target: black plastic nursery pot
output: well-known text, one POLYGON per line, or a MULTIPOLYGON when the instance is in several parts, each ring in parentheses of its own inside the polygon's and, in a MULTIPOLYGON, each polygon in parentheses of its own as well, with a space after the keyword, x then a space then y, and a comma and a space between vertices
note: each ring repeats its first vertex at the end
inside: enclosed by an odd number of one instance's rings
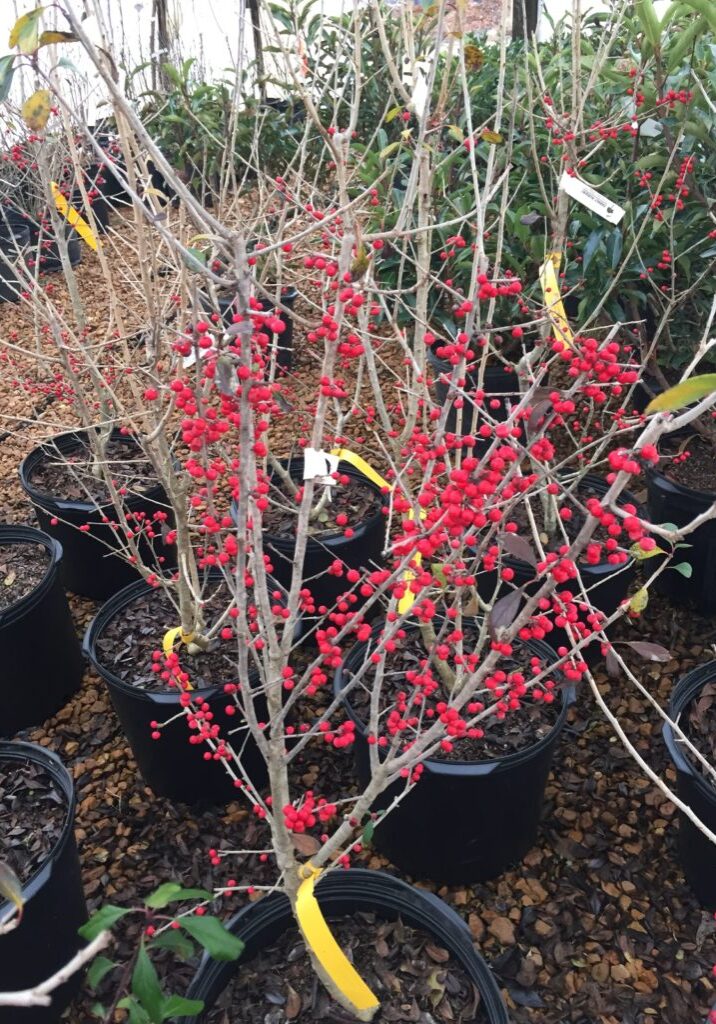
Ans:
MULTIPOLYGON (((383 566, 387 521, 382 509, 362 523, 352 523, 353 536, 347 539, 343 533, 329 534, 320 538, 309 538, 306 547, 302 576, 305 586, 311 593, 317 609, 324 605, 328 609, 352 586, 345 580, 345 571, 351 569, 362 570, 383 566), (344 565, 344 575, 337 577, 326 572, 339 559, 344 565)), ((264 533, 264 552, 270 556, 273 578, 286 589, 290 587, 295 546, 295 540, 264 533)), ((380 495, 380 489, 360 472, 348 463, 341 461, 338 467, 339 472, 367 485, 380 495)), ((297 458, 282 462, 294 480, 301 481, 303 472, 303 459, 297 458)), ((381 495, 383 508, 387 502, 387 496, 381 495)), ((235 505, 231 512, 235 517, 235 505)))
POLYGON ((21 285, 13 267, 22 256, 22 252, 30 243, 30 231, 28 223, 22 215, 12 210, 1 209, 0 217, 0 302, 18 302, 20 298, 21 285))
MULTIPOLYGON (((93 187, 91 183, 87 181, 86 186, 92 212, 99 232, 103 234, 108 230, 112 207, 109 201, 97 190, 93 187)), ((91 229, 92 225, 89 214, 86 209, 82 193, 78 186, 73 192, 69 203, 83 218, 91 229)))
MULTIPOLYGON (((520 393, 516 370, 502 365, 488 365, 485 371, 482 386, 485 396, 483 403, 492 419, 503 422, 507 419, 509 402, 519 401, 520 393), (496 402, 495 408, 490 404, 496 402)), ((465 399, 461 410, 455 407, 456 398, 452 400, 446 421, 446 431, 464 436, 473 434, 480 427, 480 418, 473 403, 465 399)), ((444 378, 449 378, 453 369, 448 360, 440 359, 431 348, 427 348, 427 359, 435 374, 433 386, 437 403, 444 406, 448 401, 450 386, 444 378)), ((476 368, 466 374, 465 392, 474 393, 478 386, 478 372, 476 368)), ((479 437, 478 444, 486 444, 479 437)))
MULTIPOLYGON (((274 334, 272 342, 276 349, 276 363, 278 368, 288 371, 293 367, 293 340, 294 326, 292 314, 283 311, 280 307, 276 306, 274 300, 267 297, 262 297, 257 300, 261 311, 266 313, 275 312, 285 325, 285 329, 280 333, 274 334)), ((231 326, 233 316, 238 311, 236 296, 218 296, 218 306, 222 321, 226 327, 231 326)), ((298 292, 295 287, 283 289, 281 297, 281 305, 292 311, 298 292)), ((213 307, 207 295, 204 306, 207 312, 211 312, 213 307)))
MULTIPOLYGON (((678 851, 686 880, 701 904, 710 910, 716 909, 716 848, 700 831, 683 812, 679 812, 678 851)), ((710 830, 716 832, 716 789, 689 759, 670 723, 664 723, 663 735, 668 751, 677 773, 677 794, 710 830)), ((716 660, 691 670, 679 680, 673 691, 669 707, 669 719, 677 723, 707 684, 716 680, 716 660)))
MULTIPOLYGON (((537 742, 514 753, 478 762, 424 760, 422 777, 400 804, 375 825, 373 845, 402 871, 414 877, 449 884, 470 883, 492 879, 520 861, 535 844, 551 762, 574 695, 573 689, 561 689, 562 706, 553 728, 537 742)), ((349 696, 343 699, 343 708, 356 725, 354 755, 357 774, 362 786, 370 780, 369 751, 364 723, 352 707, 349 696)), ((340 697, 350 675, 362 665, 372 641, 356 643, 334 675, 334 693, 340 697)), ((397 783, 384 792, 372 810, 379 811, 389 806, 404 787, 397 783)), ((552 649, 543 642, 529 641, 529 650, 553 663, 558 658, 552 649)), ((373 630, 373 639, 377 635, 380 626, 373 630)))
MULTIPOLYGON (((625 600, 629 587, 636 576, 636 562, 631 556, 625 564, 615 566, 607 562, 591 565, 585 563, 579 566, 592 606, 609 618, 625 600)), ((511 568, 515 574, 512 585, 499 588, 497 596, 503 596, 514 586, 526 586, 528 594, 533 593, 543 584, 544 579, 537 576, 535 568, 525 561, 507 556, 502 559, 504 567, 511 568)), ((492 600, 498 581, 497 571, 479 573, 477 580, 477 588, 481 597, 488 601, 492 600)), ((606 494, 610 486, 599 476, 588 474, 583 478, 585 487, 600 497, 606 494)), ((566 631, 556 627, 545 638, 551 647, 570 646, 566 631)), ((600 645, 594 642, 581 649, 584 657, 591 661, 600 658, 600 645)), ((623 491, 620 500, 621 504, 634 504, 639 510, 639 504, 635 497, 627 491, 623 491)), ((558 586, 559 591, 576 592, 576 585, 572 580, 558 586)))
MULTIPOLYGON (((693 604, 700 611, 708 615, 716 613, 716 520, 709 520, 697 529, 690 533, 686 539, 690 547, 677 551, 671 563, 688 562, 692 568, 691 578, 686 578, 672 569, 667 569, 659 575, 655 583, 656 589, 676 604, 693 604)), ((686 526, 699 514, 710 509, 716 499, 716 493, 698 491, 671 480, 659 470, 653 469, 647 473, 648 497, 647 502, 650 521, 656 524, 672 523, 678 527, 686 526)), ((660 546, 665 547, 664 541, 659 541, 660 546)))
MULTIPOLYGON (((118 531, 110 524, 116 521, 116 513, 112 505, 98 505, 89 501, 63 500, 61 496, 46 494, 32 484, 32 474, 43 460, 61 457, 75 451, 87 441, 87 431, 76 431, 59 435, 31 451, 22 462, 19 469, 21 485, 32 503, 41 529, 61 542, 63 549, 62 578, 66 588, 77 594, 99 600, 105 599, 138 578, 138 571, 118 553, 121 547, 118 531), (79 528, 89 525, 88 532, 79 528)), ((125 503, 126 511, 134 516, 143 514, 150 519, 157 511, 169 512, 165 490, 158 484, 144 492, 128 495, 125 503)), ((172 565, 175 555, 173 548, 164 546, 159 538, 151 540, 141 536, 138 546, 146 564, 157 564, 158 572, 172 565)), ((125 441, 129 439, 115 430, 111 439, 125 441)))
MULTIPOLYGON (((433 894, 413 887, 401 880, 381 872, 357 869, 331 871, 320 878, 315 890, 320 907, 327 920, 335 920, 363 912, 373 913, 381 920, 401 919, 406 925, 431 934, 440 947, 447 949, 465 971, 480 993, 482 1005, 491 1024, 509 1024, 509 1018, 497 984, 487 964, 474 947, 469 929, 459 915, 433 894)), ((222 964, 205 956, 187 994, 188 998, 204 1000, 206 1010, 211 1009, 236 972, 295 925, 288 899, 282 894, 272 894, 242 909, 228 924, 229 929, 246 944, 239 961, 222 964)), ((200 1024, 203 1015, 182 1020, 182 1024, 200 1024)))
MULTIPOLYGON (((31 247, 27 258, 31 261, 31 269, 35 269, 32 261, 39 261, 39 270, 44 273, 53 273, 62 271, 62 263, 57 240, 44 233, 40 236, 39 231, 31 227, 31 247)), ((82 262, 82 251, 79 236, 71 229, 67 229, 67 245, 69 261, 72 268, 82 262)))
MULTIPOLYGON (((237 790, 221 762, 204 760, 208 745, 189 743, 192 733, 183 715, 164 727, 158 740, 152 739, 152 721, 163 723, 180 712, 180 694, 176 689, 144 690, 121 679, 103 662, 96 645, 110 621, 121 616, 131 602, 153 590, 149 584, 140 579, 126 587, 104 604, 87 629, 84 640, 85 653, 108 687, 113 705, 124 730, 142 778, 156 795, 185 803, 224 803, 237 798, 237 790)), ((224 711, 229 701, 221 685, 194 690, 198 702, 208 703, 223 737, 241 726, 239 715, 228 716, 224 711)), ((253 742, 240 734, 231 738, 243 766, 256 787, 264 786, 266 779, 265 762, 253 742)), ((157 649, 161 649, 165 626, 159 624, 156 642, 157 649)), ((227 676, 226 683, 237 681, 227 676)))
POLYGON ((82 654, 61 580, 62 547, 59 542, 38 530, 22 526, 0 526, 0 545, 27 543, 42 545, 48 551, 49 563, 45 576, 35 589, 0 612, 0 643, 3 653, 2 679, 4 692, 3 713, 0 719, 0 736, 12 736, 22 729, 42 723, 56 713, 79 688, 83 672, 82 654))
MULTIPOLYGON (((13 767, 31 762, 42 767, 53 780, 66 799, 67 817, 57 844, 45 862, 23 887, 24 911, 21 924, 0 939, 0 991, 5 992, 30 988, 50 977, 74 955, 83 943, 77 932, 87 918, 77 850, 74 834, 75 796, 72 778, 56 755, 32 743, 2 741, 0 745, 0 772, 12 771, 13 767)), ((79 972, 54 992, 51 1007, 17 1008, 0 1008, 0 1024, 55 1024, 81 986, 83 972, 79 972)), ((10 903, 2 902, 0 906, 0 921, 12 910, 10 903)))

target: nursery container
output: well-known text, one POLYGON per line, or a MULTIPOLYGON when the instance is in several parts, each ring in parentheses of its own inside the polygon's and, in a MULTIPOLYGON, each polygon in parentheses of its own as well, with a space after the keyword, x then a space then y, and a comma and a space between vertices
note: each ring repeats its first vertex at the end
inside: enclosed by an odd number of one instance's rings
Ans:
MULTIPOLYGON (((293 334, 294 328, 293 317, 276 306, 273 300, 267 297, 263 297, 258 300, 261 311, 267 312, 275 310, 277 315, 285 322, 285 330, 279 334, 274 335, 274 342, 276 346, 276 362, 278 367, 285 370, 291 370, 293 361, 293 334)), ((218 296, 218 306, 222 321, 226 327, 231 326, 233 316, 238 310, 236 297, 218 296)), ((283 289, 280 303, 291 312, 298 294, 296 287, 283 289)), ((208 296, 203 296, 202 304, 205 311, 212 312, 214 308, 208 296)))
MULTIPOLYGON (((62 263, 57 241, 43 231, 41 238, 39 231, 31 226, 31 246, 28 256, 29 260, 39 260, 39 270, 44 273, 54 273, 62 270, 62 263)), ((69 262, 72 267, 77 266, 82 260, 82 251, 79 237, 73 230, 67 228, 67 243, 69 262)))
MULTIPOLYGON (((327 574, 328 568, 338 559, 344 564, 344 570, 383 566, 386 535, 386 518, 381 509, 361 523, 351 523, 354 535, 347 539, 342 532, 308 539, 303 566, 304 585, 310 590, 317 608, 321 606, 331 607, 340 595, 351 587, 344 575, 340 577, 327 574)), ((271 559, 273 578, 286 589, 290 588, 295 544, 295 540, 275 536, 264 532, 264 551, 271 559)), ((349 463, 341 461, 338 467, 339 472, 366 484, 377 494, 381 493, 379 488, 349 463)), ((281 460, 294 480, 301 481, 303 472, 303 459, 281 460)), ((235 520, 236 513, 235 502, 232 506, 232 514, 235 520)), ((387 497, 382 495, 382 506, 387 502, 387 497)))
MULTIPOLYGON (((364 912, 373 913, 381 920, 401 919, 406 925, 431 934, 439 947, 446 948, 465 971, 480 993, 481 1003, 490 1024, 510 1024, 498 986, 487 964, 475 948, 467 925, 458 914, 433 894, 413 887, 401 880, 381 872, 358 869, 330 871, 321 877, 316 886, 315 893, 324 916, 330 921, 364 912)), ((295 924, 287 896, 275 893, 241 909, 228 924, 228 928, 245 943, 245 948, 237 962, 218 962, 205 956, 187 994, 188 998, 204 1000, 206 1010, 210 1009, 237 971, 266 947, 273 943, 295 924)), ((182 1024, 200 1024, 203 1015, 184 1019, 182 1024)))
MULTIPOLYGON (((67 817, 58 841, 47 860, 23 887, 24 909, 22 922, 17 928, 0 938, 0 992, 29 988, 47 979, 72 958, 83 943, 77 932, 87 918, 78 857, 74 834, 75 796, 72 778, 57 756, 33 743, 0 741, 0 772, 12 771, 12 766, 32 762, 46 770, 66 799, 67 817)), ((21 1008, 17 1007, 0 1008, 0 1024, 57 1024, 63 1012, 82 985, 82 972, 78 972, 54 993, 50 1007, 21 1008)), ((0 901, 0 920, 10 912, 11 904, 0 901)))
MULTIPOLYGON (((716 848, 681 811, 679 817, 678 851, 686 880, 701 904, 709 910, 716 910, 716 848)), ((677 794, 710 830, 716 832, 716 789, 689 758, 671 725, 666 722, 663 727, 663 735, 668 751, 677 773, 677 794)), ((679 680, 673 691, 669 707, 669 718, 676 723, 706 685, 716 680, 716 660, 691 670, 679 680)))
MULTIPOLYGON (((613 614, 624 600, 636 573, 636 562, 630 557, 623 565, 614 566, 607 562, 592 565, 584 563, 579 568, 592 605, 607 617, 613 614)), ((526 562, 509 556, 503 556, 502 561, 503 566, 514 570, 515 575, 512 584, 516 586, 527 585, 527 594, 534 593, 544 583, 544 579, 538 576, 535 567, 526 562)), ((498 580, 497 571, 478 573, 477 588, 480 595, 486 602, 493 599, 498 580)), ((599 476, 588 474, 583 479, 583 486, 598 497, 605 496, 610 486, 599 476)), ((546 638, 551 647, 558 648, 563 645, 569 646, 569 639, 565 630, 555 627, 546 638)), ((582 653, 589 661, 600 657, 600 646, 596 641, 582 649, 582 653)), ((639 503, 629 491, 623 491, 619 500, 619 504, 634 504, 639 512, 639 503)), ((576 593, 578 588, 573 580, 559 585, 558 590, 576 593)), ((497 591, 500 598, 513 588, 505 584, 497 591)))
MULTIPOLYGON (((575 694, 572 689, 562 689, 560 714, 551 730, 535 743, 513 753, 476 762, 447 761, 429 758, 423 761, 423 773, 418 783, 385 818, 377 823, 372 842, 396 867, 416 878, 427 878, 447 884, 473 883, 494 878, 522 859, 535 843, 553 754, 575 694)), ((356 725, 354 755, 358 779, 363 787, 370 780, 369 753, 365 725, 350 703, 350 695, 343 700, 344 709, 356 725)), ((355 643, 334 676, 334 695, 340 696, 349 679, 349 673, 362 665, 371 641, 355 643)), ((543 642, 529 641, 527 649, 552 663, 558 659, 554 651, 543 642)), ((396 784, 383 793, 373 809, 387 808, 404 786, 396 784)), ((382 626, 374 628, 374 638, 382 626)))
MULTIPOLYGON (((84 652, 105 682, 142 777, 156 795, 185 803, 206 802, 225 803, 237 797, 237 791, 223 764, 204 760, 205 744, 190 744, 189 739, 193 734, 183 716, 161 730, 161 738, 152 740, 152 721, 163 722, 180 712, 180 695, 176 689, 144 690, 120 679, 102 660, 96 646, 109 622, 123 614, 125 608, 135 599, 154 590, 140 579, 126 587, 104 604, 90 624, 84 639, 84 652)), ((224 709, 230 702, 221 685, 194 690, 197 700, 209 704, 223 736, 241 726, 240 715, 227 716, 224 709)), ((267 777, 264 760, 251 740, 242 741, 242 734, 233 738, 245 769, 256 786, 264 786, 267 777)), ((164 629, 159 625, 155 645, 161 650, 164 629)), ((227 668, 227 682, 235 681, 227 668)))
MULTIPOLYGON (((64 552, 62 575, 65 586, 72 592, 98 600, 105 599, 137 578, 138 572, 117 552, 120 547, 116 531, 103 518, 116 522, 116 512, 111 504, 99 505, 84 500, 63 500, 61 496, 46 494, 32 484, 33 472, 43 459, 69 454, 87 441, 87 431, 76 431, 59 435, 31 451, 20 465, 20 483, 33 504, 39 524, 44 531, 61 542, 64 552), (89 532, 80 531, 80 526, 90 524, 89 532)), ((144 513, 148 518, 158 511, 169 512, 167 498, 163 488, 158 483, 144 492, 128 495, 125 504, 128 514, 144 513)), ((162 557, 161 569, 173 564, 174 549, 165 547, 159 539, 149 540, 141 538, 140 547, 145 563, 154 563, 162 557)), ((112 433, 112 440, 130 440, 117 430, 112 433)))
MULTIPOLYGON (((103 234, 108 230, 112 205, 91 182, 87 181, 84 186, 88 194, 96 190, 98 194, 90 198, 91 209, 99 232, 103 234)), ((86 209, 81 190, 77 187, 73 192, 69 203, 83 218, 91 229, 92 226, 89 214, 86 209)))
MULTIPOLYGON (((508 418, 508 402, 515 404, 521 397, 516 369, 501 365, 487 365, 483 379, 483 388, 485 395, 483 406, 494 420, 503 422, 508 418), (500 404, 495 408, 491 408, 488 403, 493 399, 500 404)), ((450 377, 453 368, 448 360, 440 359, 431 348, 427 348, 427 358, 435 376, 433 385, 437 404, 443 406, 447 403, 450 387, 448 383, 441 379, 443 375, 450 377)), ((476 416, 476 410, 472 402, 465 399, 462 409, 462 417, 460 431, 461 436, 471 435, 481 424, 482 418, 476 416)), ((456 433, 458 429, 458 412, 453 401, 446 420, 446 432, 456 433)), ((467 371, 465 389, 468 394, 475 391, 478 386, 478 369, 467 371)), ((486 445, 484 440, 478 439, 478 444, 486 445)))
MULTIPOLYGON (((678 605, 686 603, 692 604, 701 612, 709 615, 716 612, 716 520, 711 519, 688 535, 686 541, 690 547, 677 550, 671 560, 672 565, 684 562, 691 564, 692 574, 689 579, 669 568, 662 572, 655 582, 656 589, 678 605)), ((689 525, 695 517, 711 508, 716 500, 716 493, 699 491, 673 481, 657 469, 650 469, 647 474, 649 520, 655 524, 672 523, 679 527, 689 525)), ((666 548, 665 541, 659 541, 659 546, 666 548)))
POLYGON ((3 653, 2 681, 4 690, 3 709, 0 719, 0 736, 11 736, 28 726, 40 724, 57 712, 80 685, 83 672, 82 654, 61 580, 62 547, 59 542, 41 531, 26 526, 0 526, 0 545, 19 543, 40 544, 48 551, 49 563, 45 576, 35 589, 0 612, 0 647, 3 653))
POLYGON ((20 259, 22 250, 26 249, 30 241, 30 230, 27 221, 19 212, 9 209, 0 207, 0 302, 19 302, 20 284, 14 269, 4 261, 7 260, 14 265, 20 259))

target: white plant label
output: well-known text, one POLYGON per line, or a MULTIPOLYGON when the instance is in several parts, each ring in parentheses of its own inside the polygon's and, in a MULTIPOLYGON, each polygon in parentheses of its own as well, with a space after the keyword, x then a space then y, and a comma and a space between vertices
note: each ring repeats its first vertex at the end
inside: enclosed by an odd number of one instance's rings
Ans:
POLYGON ((303 480, 315 479, 325 486, 329 487, 336 484, 331 474, 336 471, 339 463, 339 457, 321 450, 310 448, 304 448, 304 463, 303 480))
POLYGON ((560 182, 560 189, 589 209, 609 222, 616 225, 621 221, 626 211, 611 200, 581 180, 564 172, 560 182))

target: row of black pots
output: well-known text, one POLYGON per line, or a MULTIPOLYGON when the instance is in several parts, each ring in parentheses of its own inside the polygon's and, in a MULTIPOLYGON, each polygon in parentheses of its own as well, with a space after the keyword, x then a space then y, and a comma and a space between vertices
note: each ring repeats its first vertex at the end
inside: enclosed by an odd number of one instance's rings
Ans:
MULTIPOLYGON (((75 795, 71 776, 55 755, 33 744, 4 742, 0 744, 0 771, 11 772, 15 765, 30 762, 44 769, 62 793, 66 806, 66 817, 61 833, 45 861, 23 887, 24 914, 20 925, 5 935, 0 943, 0 991, 9 992, 32 988, 58 971, 82 945, 78 931, 87 918, 78 853, 74 837, 75 795)), ((381 920, 400 920, 429 934, 464 969, 479 991, 481 1004, 491 1024, 508 1024, 508 1016, 496 982, 486 962, 475 949, 470 931, 458 914, 440 899, 397 878, 378 872, 357 869, 328 872, 318 883, 315 894, 328 921, 371 912, 381 920)), ((278 892, 242 909, 228 924, 228 929, 245 943, 239 969, 294 925, 289 900, 278 892)), ((57 1024, 83 983, 81 970, 53 992, 50 1007, 0 1007, 0 1024, 57 1024)), ((230 982, 237 965, 217 962, 205 955, 188 993, 190 999, 201 999, 209 1010, 230 982)), ((0 920, 9 919, 13 909, 7 901, 0 904, 0 920)))

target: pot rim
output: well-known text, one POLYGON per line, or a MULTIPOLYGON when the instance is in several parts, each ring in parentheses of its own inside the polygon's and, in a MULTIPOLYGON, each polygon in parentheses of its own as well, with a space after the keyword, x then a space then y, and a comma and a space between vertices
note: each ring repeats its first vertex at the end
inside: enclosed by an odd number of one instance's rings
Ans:
MULTIPOLYGON (((59 837, 46 858, 22 888, 23 898, 27 904, 44 886, 52 876, 54 863, 64 851, 73 833, 76 805, 76 795, 73 780, 67 768, 55 753, 36 744, 21 740, 0 740, 0 763, 11 761, 22 762, 29 760, 39 764, 44 768, 63 793, 66 800, 66 815, 59 837)), ((8 901, 1 901, 0 906, 0 918, 4 917, 13 905, 8 901)))
MULTIPOLYGON (((87 627, 83 637, 82 650, 94 668, 110 688, 114 688, 135 699, 154 704, 178 705, 181 694, 176 690, 143 690, 123 680, 101 661, 96 650, 97 642, 106 626, 134 599, 144 593, 154 592, 155 588, 141 578, 130 583, 104 602, 87 627)), ((223 684, 218 683, 210 686, 198 688, 191 691, 198 698, 209 700, 223 693, 223 684)), ((255 669, 250 672, 250 678, 255 678, 255 669)), ((220 571, 214 571, 217 577, 221 576, 220 571)), ((161 648, 161 638, 156 646, 161 648)))
MULTIPOLYGON (((546 734, 534 743, 511 753, 476 761, 443 760, 433 757, 425 757, 421 763, 434 775, 465 775, 484 776, 500 769, 506 769, 525 760, 530 760, 555 741, 564 726, 569 709, 576 699, 576 692, 573 686, 563 685, 558 688, 561 696, 561 707, 556 720, 546 734)), ((333 686, 335 696, 340 697, 344 709, 354 723, 361 738, 365 737, 365 724, 358 716, 350 703, 350 697, 342 697, 344 671, 366 651, 383 626, 379 622, 371 631, 371 638, 367 641, 358 641, 349 651, 335 672, 333 686)), ((528 640, 523 644, 538 654, 554 656, 556 661, 558 656, 548 644, 539 640, 528 640)), ((405 624, 406 631, 417 631, 418 625, 410 622, 405 624)), ((557 678, 562 675, 557 671, 557 678)))
POLYGON ((710 506, 716 499, 716 488, 712 491, 704 491, 684 485, 670 479, 661 469, 656 466, 649 466, 646 470, 647 481, 655 486, 661 486, 662 490, 670 491, 677 494, 682 497, 692 500, 695 498, 702 499, 704 505, 710 506))
MULTIPOLYGON (((716 681, 716 660, 712 660, 691 670, 680 678, 673 689, 668 708, 669 719, 676 722, 690 703, 709 682, 716 681)), ((662 735, 670 757, 679 772, 688 775, 701 794, 711 802, 716 804, 716 786, 711 785, 697 767, 688 758, 670 723, 664 722, 662 728, 662 735)))
MULTIPOLYGON (((327 902, 356 901, 355 914, 370 907, 379 915, 383 908, 389 921, 391 911, 415 922, 412 926, 429 934, 447 946, 455 959, 477 984, 490 1024, 509 1024, 509 1018, 496 981, 487 962, 476 949, 465 921, 439 897, 384 872, 358 868, 345 870, 328 869, 317 882, 316 893, 319 898, 323 895, 327 902)), ((272 893, 255 903, 246 905, 228 921, 227 926, 232 932, 242 934, 252 939, 257 934, 291 914, 288 898, 282 893, 272 893)), ((241 964, 241 959, 235 964, 215 961, 205 954, 186 994, 191 998, 201 998, 205 992, 220 983, 223 973, 230 979, 241 964)), ((199 1024, 206 1007, 200 1016, 183 1018, 179 1024, 199 1024)))
POLYGON ((1 525, 0 530, 0 544, 39 543, 48 551, 49 561, 46 571, 41 581, 28 593, 19 598, 0 612, 0 629, 10 625, 23 616, 45 596, 54 582, 59 564, 63 555, 63 550, 60 542, 37 528, 20 525, 1 525))
MULTIPOLYGON (((368 485, 381 499, 381 505, 377 512, 354 526, 354 530, 368 529, 375 524, 386 520, 382 510, 388 506, 390 495, 384 493, 377 485, 351 464, 341 459, 338 465, 338 471, 368 485)), ((342 532, 322 535, 320 539, 308 538, 306 546, 307 552, 339 546, 341 542, 347 543, 356 539, 355 535, 351 538, 345 538, 342 532)), ((264 530, 264 543, 279 549, 283 546, 287 549, 293 549, 295 545, 295 538, 281 538, 264 530)), ((280 459, 281 463, 290 473, 293 467, 302 464, 300 456, 289 459, 280 459)), ((231 504, 231 515, 235 522, 236 500, 231 504)))
MULTIPOLYGON (((85 511, 89 514, 107 509, 113 509, 112 501, 101 504, 79 499, 64 499, 40 490, 30 482, 30 477, 37 464, 46 456, 51 455, 50 446, 62 445, 65 452, 70 452, 81 445, 88 436, 88 429, 84 428, 76 430, 63 432, 36 446, 24 457, 19 467, 20 482, 23 489, 33 502, 47 511, 85 511)), ((131 511, 135 505, 150 501, 158 501, 158 494, 164 493, 160 482, 156 481, 147 491, 129 494, 126 499, 126 506, 131 511)), ((111 435, 111 440, 122 440, 136 443, 135 439, 120 432, 119 428, 114 428, 111 435)))

